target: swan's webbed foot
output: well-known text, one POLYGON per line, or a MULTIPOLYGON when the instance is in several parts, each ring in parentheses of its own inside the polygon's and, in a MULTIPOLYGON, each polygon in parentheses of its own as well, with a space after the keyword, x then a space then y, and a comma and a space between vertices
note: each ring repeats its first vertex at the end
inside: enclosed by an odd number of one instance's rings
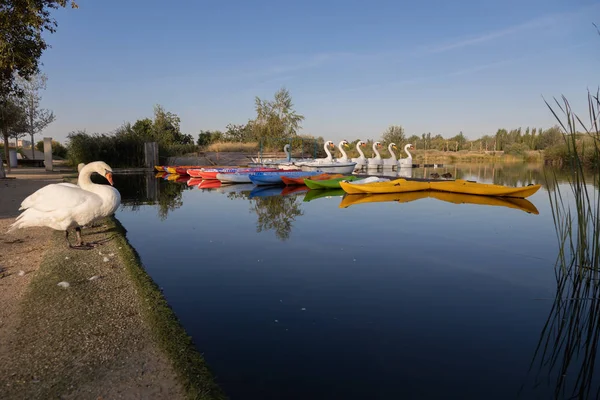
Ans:
POLYGON ((69 230, 65 231, 65 238, 67 242, 69 248, 79 250, 90 250, 97 246, 96 245, 83 242, 81 236, 81 230, 80 226, 75 228, 77 239, 77 241, 75 245, 71 244, 68 238, 68 231, 69 230))

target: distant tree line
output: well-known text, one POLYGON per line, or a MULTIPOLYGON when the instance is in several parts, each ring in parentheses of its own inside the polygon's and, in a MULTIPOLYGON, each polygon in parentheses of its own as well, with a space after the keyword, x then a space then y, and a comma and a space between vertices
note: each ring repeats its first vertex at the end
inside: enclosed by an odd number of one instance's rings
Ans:
POLYGON ((389 143, 393 142, 400 146, 406 143, 410 143, 420 150, 459 151, 465 150, 474 151, 503 151, 510 154, 521 154, 530 150, 542 150, 563 143, 563 138, 560 128, 556 126, 546 129, 528 127, 524 130, 520 128, 510 130, 500 129, 493 135, 484 135, 477 139, 469 140, 462 132, 452 137, 446 138, 439 134, 424 133, 419 136, 413 135, 406 137, 404 130, 401 126, 392 125, 382 134, 381 138, 384 143, 389 143))

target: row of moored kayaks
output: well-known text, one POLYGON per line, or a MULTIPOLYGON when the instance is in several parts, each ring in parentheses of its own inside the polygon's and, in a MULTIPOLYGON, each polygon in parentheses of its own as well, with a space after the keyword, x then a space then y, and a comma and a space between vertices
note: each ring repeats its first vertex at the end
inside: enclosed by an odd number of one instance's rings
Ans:
MULTIPOLYGON (((188 176, 206 181, 218 181, 222 184, 228 184, 251 183, 258 186, 267 185, 305 185, 311 189, 340 189, 349 194, 370 194, 403 193, 425 191, 435 191, 476 195, 521 198, 529 197, 539 190, 541 184, 515 187, 481 183, 459 179, 451 180, 437 179, 400 178, 394 179, 371 176, 362 178, 355 175, 331 174, 319 171, 281 170, 274 168, 252 168, 228 167, 226 168, 186 168, 185 172, 188 176)), ((183 172, 182 167, 167 167, 175 168, 175 172, 183 172)))

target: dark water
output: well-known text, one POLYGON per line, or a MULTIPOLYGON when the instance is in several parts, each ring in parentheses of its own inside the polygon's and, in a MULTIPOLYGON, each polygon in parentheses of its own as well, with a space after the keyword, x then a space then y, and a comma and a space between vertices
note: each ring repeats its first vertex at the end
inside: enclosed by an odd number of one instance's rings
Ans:
MULTIPOLYGON (((553 339, 561 335, 543 330, 555 311, 557 239, 542 169, 521 165, 512 167, 472 166, 448 169, 454 176, 509 185, 544 183, 544 187, 523 204, 472 204, 473 198, 398 198, 394 201, 356 204, 345 203, 338 190, 315 197, 315 191, 281 195, 281 188, 258 191, 247 185, 215 189, 204 189, 148 176, 116 176, 115 181, 125 204, 116 215, 128 231, 128 237, 209 364, 221 386, 232 399, 449 399, 568 398, 581 375, 582 356, 573 358, 563 380, 559 364, 550 369, 547 359, 563 359, 574 347, 553 339), (543 344, 536 356, 537 343, 543 344)), ((582 378, 584 389, 593 388, 589 396, 595 397, 599 379, 590 375, 582 378)), ((581 351, 595 347, 595 343, 577 343, 581 351)), ((413 170, 412 175, 420 177, 433 171, 413 170)))

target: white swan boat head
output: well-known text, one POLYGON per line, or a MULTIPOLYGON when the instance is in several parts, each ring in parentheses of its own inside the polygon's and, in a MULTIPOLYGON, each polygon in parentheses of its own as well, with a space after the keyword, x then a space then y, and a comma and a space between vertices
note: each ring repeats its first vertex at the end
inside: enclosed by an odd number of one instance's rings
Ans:
POLYGON ((382 147, 381 143, 379 141, 375 141, 377 142, 374 142, 372 148, 374 153, 374 157, 370 158, 367 159, 367 167, 370 168, 377 168, 377 167, 382 165, 383 161, 380 154, 378 150, 378 148, 382 147))
POLYGON ((412 155, 409 151, 409 149, 414 150, 414 146, 411 144, 406 144, 404 147, 404 151, 407 155, 407 157, 405 158, 400 158, 398 161, 398 166, 406 168, 412 168, 413 163, 412 159, 412 155))

